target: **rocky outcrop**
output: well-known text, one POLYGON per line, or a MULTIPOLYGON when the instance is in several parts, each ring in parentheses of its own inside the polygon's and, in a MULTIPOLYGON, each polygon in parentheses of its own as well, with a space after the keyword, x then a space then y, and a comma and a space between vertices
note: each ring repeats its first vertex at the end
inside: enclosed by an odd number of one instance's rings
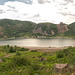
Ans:
POLYGON ((54 35, 56 33, 52 30, 51 29, 51 34, 54 35))
POLYGON ((0 32, 0 37, 4 35, 4 33, 2 32, 0 32))
POLYGON ((33 33, 37 34, 35 33, 39 33, 43 35, 49 35, 45 30, 43 33, 41 28, 36 28, 38 29, 34 29, 33 32, 33 33))
POLYGON ((69 25, 67 25, 62 22, 59 23, 61 24, 57 24, 58 32, 59 33, 63 33, 69 30, 67 26, 69 25))
POLYGON ((62 70, 60 69, 68 68, 68 64, 55 64, 54 67, 55 69, 62 70))
POLYGON ((58 34, 57 33, 57 25, 52 23, 46 23, 48 22, 44 23, 41 23, 37 24, 33 31, 34 34, 41 33, 39 34, 46 35, 50 35, 50 36, 58 34))
POLYGON ((72 71, 71 70, 68 64, 55 64, 54 66, 54 70, 59 73, 64 73, 72 71))
POLYGON ((34 28, 33 32, 34 34, 39 33, 43 35, 55 35, 56 33, 61 34, 59 33, 63 33, 69 30, 68 27, 68 25, 67 25, 62 22, 59 23, 61 24, 56 24, 56 26, 55 28, 55 24, 47 23, 43 23, 39 24, 34 28))

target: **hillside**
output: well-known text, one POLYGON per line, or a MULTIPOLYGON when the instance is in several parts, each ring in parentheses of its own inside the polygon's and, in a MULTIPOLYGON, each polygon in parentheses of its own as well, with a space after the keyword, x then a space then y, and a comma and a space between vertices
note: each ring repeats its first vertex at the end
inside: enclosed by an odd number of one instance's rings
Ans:
POLYGON ((65 32, 69 30, 68 27, 68 25, 67 25, 62 22, 60 22, 60 24, 47 23, 41 23, 37 24, 33 31, 33 33, 39 33, 43 35, 56 36, 63 33, 64 35, 64 31, 65 32))
POLYGON ((32 22, 26 21, 22 21, 14 20, 2 19, 4 20, 0 20, 0 36, 3 37, 17 37, 27 35, 31 35, 32 34, 32 30, 33 30, 36 24, 32 22))
POLYGON ((69 25, 68 24, 68 29, 69 29, 66 33, 65 31, 65 35, 70 36, 75 36, 75 22, 73 23, 69 25))
POLYGON ((36 24, 38 25, 34 28, 33 33, 39 33, 43 35, 51 35, 49 36, 53 35, 57 35, 58 33, 57 25, 56 24, 48 23, 38 23, 40 24, 36 24))
POLYGON ((4 19, 0 20, 0 38, 4 38, 19 37, 28 37, 43 36, 58 36, 62 34, 64 35, 62 36, 75 36, 75 23, 73 23, 69 25, 63 24, 65 23, 60 22, 60 24, 56 24, 45 22, 47 23, 39 23, 37 24, 33 22, 27 21, 12 20, 7 19, 4 19))

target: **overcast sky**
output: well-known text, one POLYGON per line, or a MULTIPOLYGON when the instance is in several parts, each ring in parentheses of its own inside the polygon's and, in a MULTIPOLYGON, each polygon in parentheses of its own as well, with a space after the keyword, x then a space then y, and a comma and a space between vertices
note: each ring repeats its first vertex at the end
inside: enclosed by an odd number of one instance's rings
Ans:
POLYGON ((0 0, 0 19, 5 19, 3 18, 12 19, 16 20, 14 19, 25 21, 32 21, 37 23, 42 22, 48 22, 57 23, 57 24, 61 22, 63 22, 67 24, 69 24, 73 22, 75 22, 75 0, 0 0))

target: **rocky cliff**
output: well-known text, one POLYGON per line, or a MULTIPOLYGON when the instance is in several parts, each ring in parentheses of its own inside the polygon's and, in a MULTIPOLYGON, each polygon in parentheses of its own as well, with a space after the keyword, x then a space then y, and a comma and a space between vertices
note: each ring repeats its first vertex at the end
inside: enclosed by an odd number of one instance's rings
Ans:
POLYGON ((67 25, 62 22, 59 23, 61 24, 57 24, 47 23, 41 23, 36 26, 33 31, 33 33, 41 33, 43 35, 56 35, 62 33, 63 33, 69 30, 68 27, 68 25, 67 25))
POLYGON ((69 30, 68 27, 68 25, 67 25, 62 22, 59 23, 61 24, 57 24, 58 32, 59 33, 63 33, 69 30))

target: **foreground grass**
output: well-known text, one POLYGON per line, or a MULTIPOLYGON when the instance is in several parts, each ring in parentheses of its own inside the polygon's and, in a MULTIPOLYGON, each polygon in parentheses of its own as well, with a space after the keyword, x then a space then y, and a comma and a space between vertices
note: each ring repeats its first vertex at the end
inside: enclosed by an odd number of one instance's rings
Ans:
POLYGON ((61 73, 59 71, 59 73, 57 72, 53 69, 54 65, 58 63, 58 64, 63 63, 68 63, 69 65, 70 67, 71 65, 71 71, 69 71, 69 70, 64 73, 63 70, 61 74, 64 75, 72 75, 70 74, 75 72, 75 47, 70 47, 66 49, 56 52, 52 53, 46 53, 48 52, 44 53, 35 51, 37 50, 28 51, 28 49, 24 48, 16 47, 18 46, 11 47, 8 45, 6 46, 1 46, 0 49, 0 59, 4 60, 2 61, 4 62, 0 62, 0 75, 57 75, 61 73), (10 56, 7 56, 8 55, 10 56), (5 57, 6 56, 8 57, 5 57))

